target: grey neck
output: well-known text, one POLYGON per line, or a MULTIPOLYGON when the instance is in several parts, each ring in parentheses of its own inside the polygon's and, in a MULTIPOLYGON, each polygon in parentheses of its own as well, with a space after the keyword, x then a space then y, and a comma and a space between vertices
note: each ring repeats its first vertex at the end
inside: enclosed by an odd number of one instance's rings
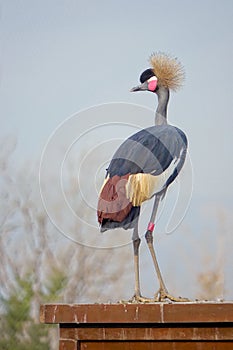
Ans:
POLYGON ((155 116, 155 125, 166 125, 167 123, 167 107, 169 99, 169 91, 168 89, 163 87, 159 87, 159 88, 156 92, 156 93, 158 97, 158 105, 155 116))

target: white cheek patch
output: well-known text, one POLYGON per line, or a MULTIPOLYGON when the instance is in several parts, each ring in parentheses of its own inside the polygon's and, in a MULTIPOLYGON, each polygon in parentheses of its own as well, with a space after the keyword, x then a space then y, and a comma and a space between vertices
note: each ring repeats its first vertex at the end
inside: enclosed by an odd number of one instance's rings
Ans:
POLYGON ((155 81, 157 81, 158 80, 156 76, 152 76, 152 77, 148 79, 148 82, 155 81))

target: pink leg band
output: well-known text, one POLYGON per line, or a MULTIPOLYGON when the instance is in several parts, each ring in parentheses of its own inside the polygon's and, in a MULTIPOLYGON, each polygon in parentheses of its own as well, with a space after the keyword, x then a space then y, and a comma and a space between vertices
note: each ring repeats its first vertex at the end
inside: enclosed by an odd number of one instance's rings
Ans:
POLYGON ((153 222, 149 222, 147 230, 151 232, 153 232, 155 224, 153 222))

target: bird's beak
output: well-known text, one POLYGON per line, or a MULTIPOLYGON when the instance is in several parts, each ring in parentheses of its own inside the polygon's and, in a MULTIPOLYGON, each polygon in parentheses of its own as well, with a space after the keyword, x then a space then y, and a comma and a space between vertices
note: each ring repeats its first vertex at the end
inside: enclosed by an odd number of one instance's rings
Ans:
POLYGON ((144 91, 148 90, 148 83, 146 80, 145 82, 137 86, 132 88, 130 91, 131 92, 140 91, 144 91))

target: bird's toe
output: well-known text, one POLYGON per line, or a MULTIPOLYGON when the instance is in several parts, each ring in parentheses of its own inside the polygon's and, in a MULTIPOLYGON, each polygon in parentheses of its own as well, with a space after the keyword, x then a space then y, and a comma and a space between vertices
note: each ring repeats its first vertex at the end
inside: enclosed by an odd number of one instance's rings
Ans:
POLYGON ((167 290, 159 289, 156 293, 154 297, 154 301, 159 302, 188 302, 191 301, 187 298, 181 297, 176 297, 170 294, 169 294, 167 290))

